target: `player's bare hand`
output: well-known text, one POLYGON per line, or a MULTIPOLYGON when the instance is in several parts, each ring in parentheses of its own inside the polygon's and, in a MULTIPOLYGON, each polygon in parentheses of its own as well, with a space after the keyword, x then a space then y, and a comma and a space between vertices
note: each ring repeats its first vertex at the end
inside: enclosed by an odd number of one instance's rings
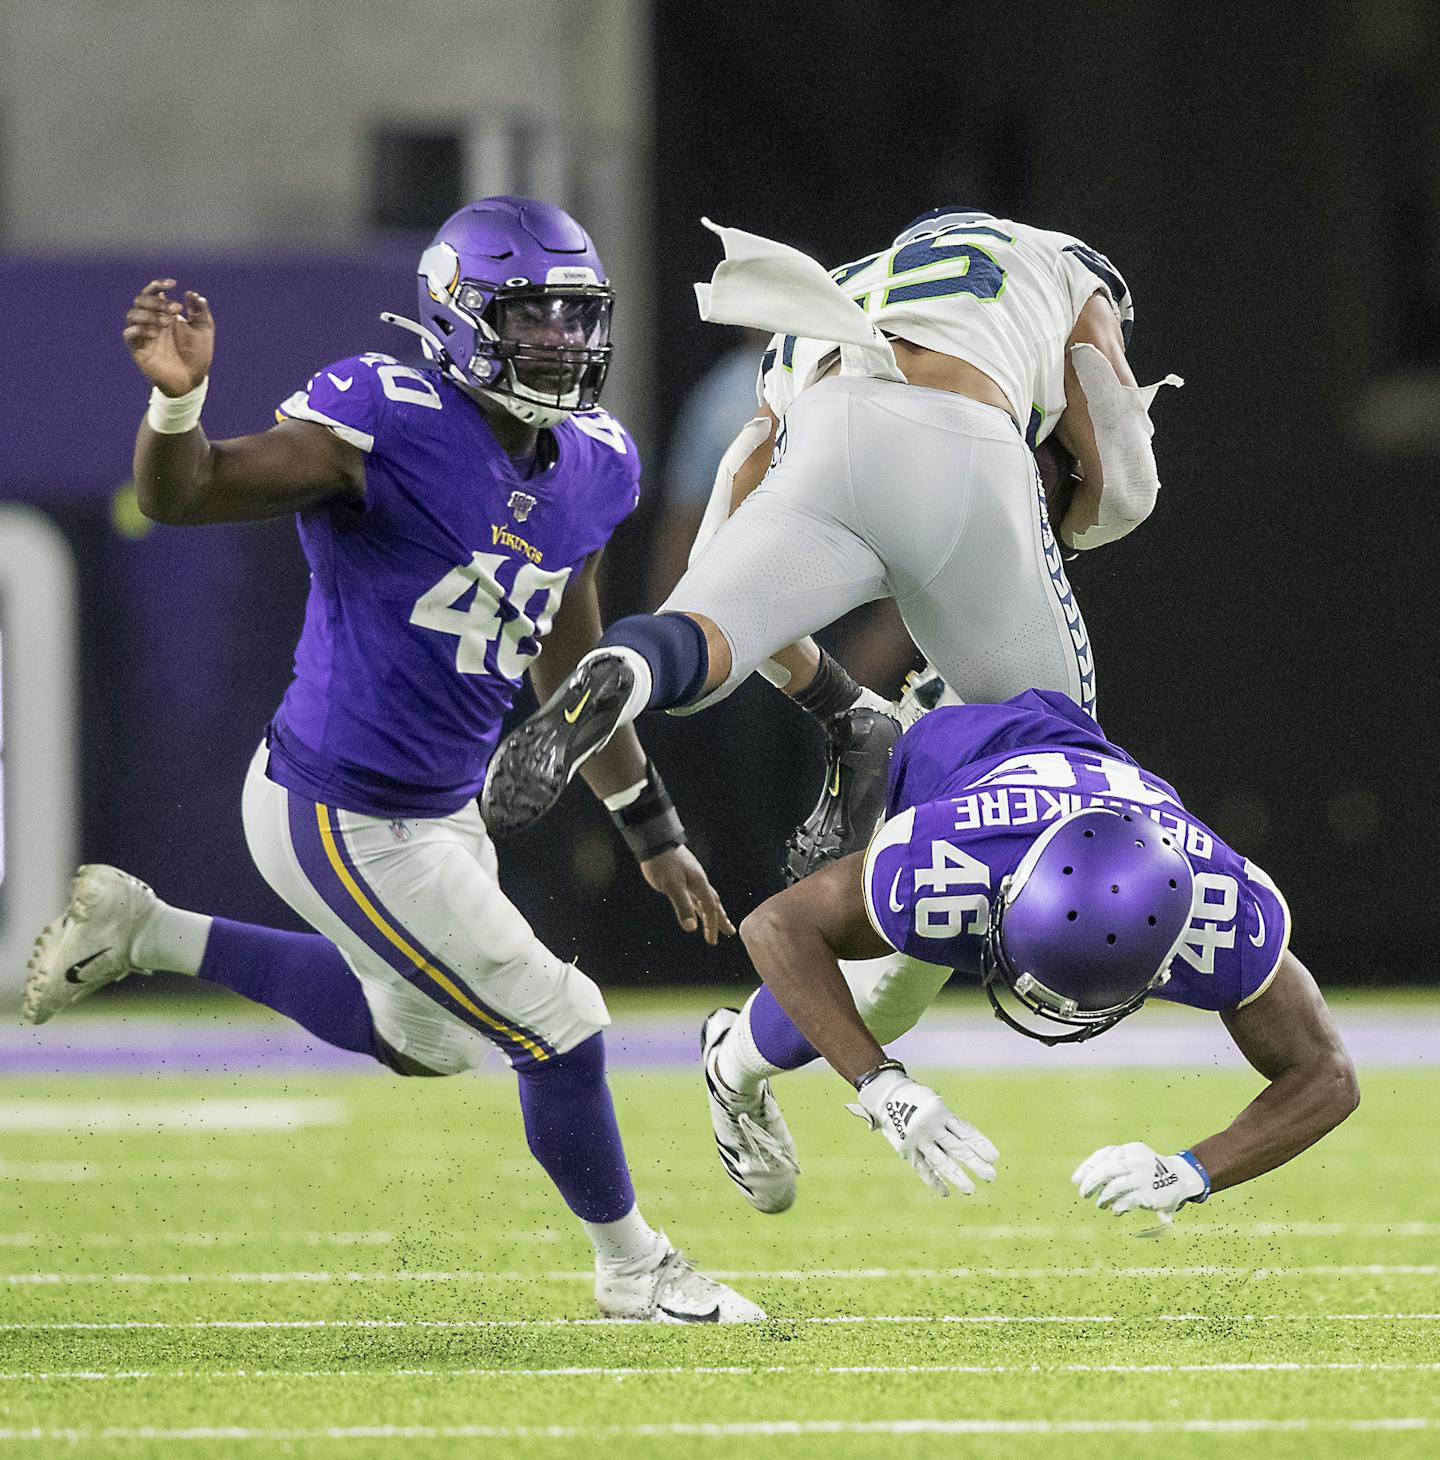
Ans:
POLYGON ((181 396, 198 386, 210 372, 214 343, 215 322, 205 298, 191 289, 184 292, 184 303, 168 298, 168 291, 177 288, 175 279, 164 278, 151 281, 135 298, 127 314, 123 338, 141 372, 167 396, 181 396))
POLYGON ((716 945, 721 934, 734 935, 736 930, 724 908, 719 896, 698 860, 686 846, 669 849, 641 862, 641 871, 650 886, 669 899, 681 928, 690 933, 700 926, 707 944, 716 945))

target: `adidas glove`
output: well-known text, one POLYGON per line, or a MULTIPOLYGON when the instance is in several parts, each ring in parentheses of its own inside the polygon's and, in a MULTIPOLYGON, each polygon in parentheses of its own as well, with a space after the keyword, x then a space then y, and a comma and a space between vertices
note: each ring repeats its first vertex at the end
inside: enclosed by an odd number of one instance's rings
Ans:
POLYGON ((1143 1142, 1134 1142, 1123 1145, 1103 1147, 1081 1163, 1071 1178, 1083 1200, 1094 1196, 1098 1209, 1111 1211, 1118 1216, 1134 1209, 1159 1213, 1163 1223, 1168 1223, 1177 1209, 1187 1202, 1203 1202, 1210 1193, 1209 1174, 1189 1150, 1163 1158, 1143 1142))
POLYGON ((977 1190, 972 1175, 990 1183, 995 1177, 996 1148, 981 1132, 955 1115, 936 1092, 910 1078, 904 1070, 891 1068, 865 1082, 859 1092, 859 1102, 846 1107, 884 1135, 890 1144, 930 1187, 947 1197, 951 1187, 968 1196, 977 1190))

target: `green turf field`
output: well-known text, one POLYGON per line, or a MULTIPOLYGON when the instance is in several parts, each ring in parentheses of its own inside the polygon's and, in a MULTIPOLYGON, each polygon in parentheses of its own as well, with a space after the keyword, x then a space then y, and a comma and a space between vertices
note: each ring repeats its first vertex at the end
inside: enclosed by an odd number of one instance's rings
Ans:
POLYGON ((1219 1126, 1258 1086, 1239 1072, 933 1075, 933 1082, 1002 1148, 1001 1181, 972 1200, 938 1200, 843 1108, 843 1087, 819 1073, 795 1077, 780 1092, 806 1167, 798 1207, 779 1219, 752 1213, 719 1172, 695 1079, 678 1071, 617 1077, 617 1097, 645 1208, 695 1259, 767 1304, 772 1321, 749 1329, 591 1324, 587 1250, 525 1152, 508 1077, 425 1082, 362 1076, 145 1076, 0 1079, 0 1448, 19 1454, 248 1456, 541 1454, 750 1456, 1213 1454, 1218 1437, 1232 1455, 1440 1454, 1440 1162, 1433 1139, 1440 1073, 1416 1068, 1367 1074, 1361 1111, 1321 1146, 1280 1173, 1183 1213, 1169 1239, 1150 1242, 1075 1200, 1068 1174, 1097 1145, 1140 1137, 1169 1150, 1219 1126), (211 1125, 181 1124, 199 1106, 211 1125))

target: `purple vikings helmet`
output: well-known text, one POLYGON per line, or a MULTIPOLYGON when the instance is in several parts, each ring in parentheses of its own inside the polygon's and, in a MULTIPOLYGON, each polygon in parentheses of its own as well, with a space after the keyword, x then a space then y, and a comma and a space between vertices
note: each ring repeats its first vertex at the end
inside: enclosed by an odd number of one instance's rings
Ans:
POLYGON ((613 294, 592 240, 576 221, 555 205, 518 197, 495 196, 465 206, 444 223, 422 255, 418 271, 419 324, 390 314, 381 317, 420 335, 426 353, 457 384, 481 391, 526 424, 547 427, 596 404, 609 364, 613 294))
POLYGON ((1081 1041, 1103 1032, 1137 1009, 1153 989, 1170 979, 1170 966, 1190 925, 1194 880, 1192 867, 1172 835, 1144 816, 1102 808, 1085 808, 1061 817, 1037 838, 994 899, 983 957, 983 985, 997 1016, 1020 1032, 1048 1044, 1081 1041), (1054 1036, 1018 1021, 1001 1003, 1002 993, 1014 999, 1024 1013, 1072 1031, 1054 1036))

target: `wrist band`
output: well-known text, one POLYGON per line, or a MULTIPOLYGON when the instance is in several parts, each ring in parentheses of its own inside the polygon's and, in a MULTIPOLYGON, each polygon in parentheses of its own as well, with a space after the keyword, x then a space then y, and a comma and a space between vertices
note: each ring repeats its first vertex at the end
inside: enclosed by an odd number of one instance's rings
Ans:
MULTIPOLYGON (((608 805, 612 821, 638 862, 643 862, 665 851, 686 844, 686 835, 683 824, 653 763, 647 758, 645 779, 634 796, 617 808, 608 805)), ((630 797, 631 787, 609 799, 618 800, 630 797)))
POLYGON ((892 1058, 886 1058, 858 1078, 854 1083, 857 1093, 881 1074, 892 1070, 908 1076, 908 1071, 902 1062, 892 1058))
POLYGON ((152 430, 160 434, 182 434, 191 430, 198 424, 208 389, 208 374, 194 389, 178 397, 171 397, 162 392, 158 386, 152 388, 146 419, 152 430))
POLYGON ((1187 1162, 1196 1172, 1200 1177, 1203 1183, 1203 1188, 1200 1194, 1189 1198, 1188 1201, 1198 1204, 1206 1201, 1211 1193, 1211 1179, 1205 1167, 1189 1148, 1178 1152, 1178 1158, 1187 1162))

